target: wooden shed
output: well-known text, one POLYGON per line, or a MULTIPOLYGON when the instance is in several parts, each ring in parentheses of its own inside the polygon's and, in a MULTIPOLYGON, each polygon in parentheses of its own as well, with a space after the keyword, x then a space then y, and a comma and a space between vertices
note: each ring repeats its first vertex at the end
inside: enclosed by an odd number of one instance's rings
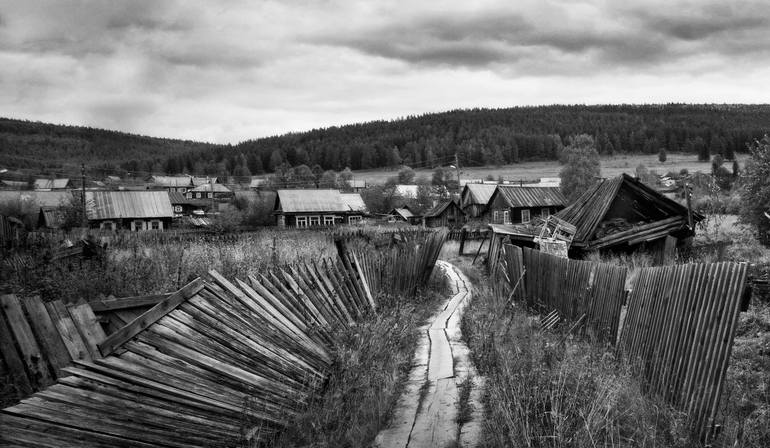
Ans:
POLYGON ((454 200, 449 200, 442 202, 427 212, 423 217, 423 224, 427 227, 449 227, 447 228, 461 227, 465 221, 466 215, 454 200))
POLYGON ((527 224, 536 217, 545 218, 563 209, 568 202, 558 187, 528 187, 504 185, 498 185, 491 197, 485 213, 489 222, 497 224, 527 224))
POLYGON ((462 191, 460 201, 460 206, 469 218, 476 218, 482 216, 486 210, 490 200, 498 185, 480 184, 466 184, 462 191))
POLYGON ((617 177, 600 181, 585 193, 573 204, 556 214, 557 217, 576 226, 576 231, 571 247, 578 251, 609 250, 634 251, 642 245, 658 245, 670 247, 694 236, 694 224, 703 219, 701 215, 672 200, 627 174, 623 174, 617 177))

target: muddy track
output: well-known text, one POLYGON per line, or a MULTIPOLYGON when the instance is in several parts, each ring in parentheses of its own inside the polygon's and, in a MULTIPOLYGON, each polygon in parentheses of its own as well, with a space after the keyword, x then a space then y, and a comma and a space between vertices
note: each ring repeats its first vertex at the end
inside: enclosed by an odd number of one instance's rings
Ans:
POLYGON ((427 325, 422 328, 410 373, 391 420, 390 426, 379 433, 373 445, 380 448, 433 447, 445 448, 449 446, 471 447, 476 445, 480 434, 483 411, 481 400, 483 381, 476 373, 469 356, 469 350, 462 340, 460 326, 462 314, 471 297, 469 281, 455 266, 439 260, 436 265, 446 278, 451 294, 427 325))

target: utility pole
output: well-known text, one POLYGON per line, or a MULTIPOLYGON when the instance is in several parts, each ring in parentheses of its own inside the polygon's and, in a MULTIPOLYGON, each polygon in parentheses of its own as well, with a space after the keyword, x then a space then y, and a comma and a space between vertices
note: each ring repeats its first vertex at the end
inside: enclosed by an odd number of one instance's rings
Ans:
POLYGON ((457 181, 458 191, 460 191, 460 169, 458 153, 456 151, 455 156, 455 164, 457 181))
POLYGON ((85 166, 83 162, 81 165, 81 195, 82 217, 82 221, 83 227, 88 227, 87 223, 88 225, 86 210, 85 182, 85 166))

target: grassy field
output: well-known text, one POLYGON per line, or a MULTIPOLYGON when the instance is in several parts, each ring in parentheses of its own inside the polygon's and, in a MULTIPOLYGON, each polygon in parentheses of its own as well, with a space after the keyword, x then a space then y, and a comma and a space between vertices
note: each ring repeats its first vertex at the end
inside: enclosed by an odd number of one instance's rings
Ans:
MULTIPOLYGON (((619 155, 601 158, 602 168, 602 176, 609 177, 614 177, 624 172, 633 175, 637 166, 643 163, 649 170, 654 170, 661 174, 671 171, 677 172, 686 168, 689 172, 701 171, 708 172, 711 168, 709 162, 698 162, 695 154, 676 153, 668 154, 666 163, 659 163, 657 154, 619 155)), ((558 177, 562 166, 556 161, 535 161, 497 167, 465 167, 461 169, 461 179, 486 179, 489 175, 496 179, 501 176, 507 180, 532 180, 547 177, 558 177)), ((397 175, 397 170, 367 170, 353 172, 357 180, 365 180, 370 183, 382 184, 390 177, 397 175)), ((419 168, 416 172, 418 177, 424 177, 430 180, 433 170, 419 168)), ((736 154, 739 163, 742 168, 749 157, 748 154, 736 154)))

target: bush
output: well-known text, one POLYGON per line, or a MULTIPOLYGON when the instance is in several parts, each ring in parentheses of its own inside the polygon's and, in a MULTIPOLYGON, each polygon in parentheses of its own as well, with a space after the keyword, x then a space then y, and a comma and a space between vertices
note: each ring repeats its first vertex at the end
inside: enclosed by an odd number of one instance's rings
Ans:
POLYGON ((770 244, 770 218, 765 214, 770 208, 770 138, 766 135, 761 142, 756 142, 750 148, 752 157, 747 163, 740 177, 742 186, 740 216, 742 222, 751 226, 754 230, 759 241, 765 245, 770 244))

